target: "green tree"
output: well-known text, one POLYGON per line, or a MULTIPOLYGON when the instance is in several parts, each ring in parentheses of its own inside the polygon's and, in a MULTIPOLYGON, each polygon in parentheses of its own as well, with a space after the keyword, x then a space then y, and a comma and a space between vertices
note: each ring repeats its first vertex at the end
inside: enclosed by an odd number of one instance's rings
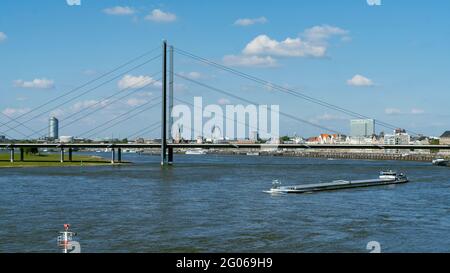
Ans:
MULTIPOLYGON (((430 145, 438 145, 440 144, 440 140, 438 139, 430 139, 429 142, 430 145)), ((439 151, 439 149, 431 149, 430 152, 433 153, 438 153, 439 151)))
POLYGON ((37 147, 28 147, 26 148, 25 149, 25 153, 28 154, 32 154, 34 155, 39 153, 39 151, 37 147))
POLYGON ((430 141, 429 139, 429 144, 432 145, 439 145, 440 143, 439 139, 431 139, 430 141))
POLYGON ((280 138, 280 142, 282 143, 290 140, 290 137, 288 136, 283 136, 281 137, 280 138))

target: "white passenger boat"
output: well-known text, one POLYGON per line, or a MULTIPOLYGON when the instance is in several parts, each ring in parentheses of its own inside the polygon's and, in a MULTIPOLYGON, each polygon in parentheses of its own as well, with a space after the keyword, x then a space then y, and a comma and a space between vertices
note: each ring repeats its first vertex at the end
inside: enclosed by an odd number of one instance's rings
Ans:
POLYGON ((191 149, 186 151, 185 154, 190 155, 202 155, 206 154, 206 151, 200 148, 194 148, 196 149, 191 149))
POLYGON ((334 190, 351 188, 362 187, 376 186, 394 184, 400 184, 408 182, 408 178, 402 173, 398 174, 393 171, 381 171, 378 179, 360 180, 346 181, 348 180, 337 180, 332 182, 300 185, 292 186, 281 186, 281 184, 278 180, 274 180, 272 188, 269 190, 263 192, 275 194, 280 193, 303 193, 319 191, 334 190))
POLYGON ((448 166, 450 165, 449 160, 443 159, 444 158, 440 158, 432 160, 432 164, 438 166, 448 166))

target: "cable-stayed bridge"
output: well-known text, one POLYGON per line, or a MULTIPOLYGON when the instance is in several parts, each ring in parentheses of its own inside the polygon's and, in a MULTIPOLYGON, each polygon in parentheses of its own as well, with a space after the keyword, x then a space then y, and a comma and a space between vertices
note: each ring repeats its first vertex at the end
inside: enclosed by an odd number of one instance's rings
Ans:
MULTIPOLYGON (((262 86, 267 86, 283 95, 288 99, 298 99, 341 113, 353 118, 366 119, 374 119, 377 125, 394 131, 398 126, 368 116, 312 97, 287 87, 248 74, 207 59, 176 47, 170 46, 164 41, 162 47, 162 53, 159 46, 125 62, 116 67, 29 110, 14 117, 1 113, 0 132, 10 140, 0 144, 0 148, 10 149, 10 160, 15 161, 15 149, 20 150, 20 160, 24 159, 24 148, 30 147, 45 148, 57 148, 61 150, 61 161, 65 160, 64 153, 68 153, 71 161, 73 150, 81 148, 110 148, 112 162, 121 161, 121 153, 124 148, 158 148, 161 152, 161 165, 171 164, 173 160, 173 148, 261 149, 271 148, 286 149, 366 149, 377 150, 381 149, 392 150, 450 150, 450 145, 396 145, 362 144, 358 145, 340 144, 272 144, 200 143, 174 143, 174 138, 170 129, 174 123, 171 115, 174 105, 174 101, 196 107, 180 98, 174 98, 175 78, 230 98, 250 104, 258 105, 257 101, 247 98, 214 85, 209 84, 175 71, 174 66, 174 54, 188 58, 205 66, 213 68, 262 86), (94 116, 103 110, 110 108, 116 103, 123 101, 151 86, 160 84, 161 92, 150 96, 151 101, 133 107, 129 110, 114 116, 103 123, 80 133, 77 137, 91 139, 119 125, 133 122, 134 118, 147 114, 149 110, 160 108, 160 114, 153 123, 142 124, 137 131, 129 134, 125 139, 128 139, 160 130, 161 136, 158 144, 116 143, 33 143, 32 139, 41 139, 46 135, 47 127, 36 129, 31 125, 38 120, 49 115, 56 109, 62 108, 84 96, 95 94, 96 90, 122 78, 129 73, 157 61, 162 61, 161 69, 133 83, 78 109, 65 119, 64 124, 58 129, 64 129, 94 116), (11 133, 20 136, 19 138, 10 136, 11 133)), ((340 131, 300 118, 297 113, 291 113, 279 111, 281 117, 318 128, 328 133, 343 135, 340 131)), ((421 135, 417 132, 407 130, 411 135, 421 135)), ((250 124, 242 124, 249 129, 257 130, 259 128, 250 128, 250 124)), ((193 128, 184 128, 190 130, 193 128)))

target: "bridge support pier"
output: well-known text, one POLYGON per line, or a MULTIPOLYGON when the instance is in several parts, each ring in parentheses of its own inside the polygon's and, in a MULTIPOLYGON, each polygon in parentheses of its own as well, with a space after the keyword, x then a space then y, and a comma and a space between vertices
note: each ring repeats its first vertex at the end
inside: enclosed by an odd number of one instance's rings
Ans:
MULTIPOLYGON (((173 137, 172 133, 173 119, 172 115, 173 105, 173 98, 174 76, 174 51, 173 46, 169 46, 169 58, 170 56, 169 65, 169 112, 169 135, 170 143, 173 143, 173 137)), ((171 165, 173 164, 173 149, 172 147, 168 147, 168 164, 171 165)))
POLYGON ((173 164, 173 149, 174 148, 170 147, 168 149, 168 164, 171 165, 173 164))
POLYGON ((117 150, 117 161, 120 163, 122 160, 122 150, 123 149, 119 148, 117 150))
POLYGON ((61 148, 60 155, 60 162, 63 163, 64 161, 64 148, 61 148))
POLYGON ((14 152, 15 154, 14 148, 10 148, 10 162, 13 163, 14 163, 14 152))
POLYGON ((22 161, 23 163, 24 159, 24 148, 20 148, 20 161, 22 161))
POLYGON ((115 149, 113 148, 111 148, 111 164, 115 164, 115 149))
POLYGON ((167 109, 166 105, 167 101, 167 42, 163 40, 162 51, 163 49, 162 56, 163 56, 162 61, 162 115, 161 120, 162 118, 161 131, 161 167, 167 164, 167 127, 167 109))
POLYGON ((70 147, 68 151, 69 155, 69 161, 72 162, 72 157, 73 149, 71 148, 70 147))

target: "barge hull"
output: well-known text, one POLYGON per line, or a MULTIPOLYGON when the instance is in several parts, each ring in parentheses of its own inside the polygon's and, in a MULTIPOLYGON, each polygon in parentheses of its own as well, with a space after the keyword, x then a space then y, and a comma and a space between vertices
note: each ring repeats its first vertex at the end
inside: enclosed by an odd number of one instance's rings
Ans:
POLYGON ((356 188, 363 187, 378 186, 407 183, 408 181, 407 179, 397 180, 394 179, 390 180, 375 179, 373 180, 368 180, 346 181, 337 181, 329 183, 315 184, 294 186, 290 186, 277 188, 266 191, 269 193, 304 193, 321 191, 325 191, 343 189, 356 188))

